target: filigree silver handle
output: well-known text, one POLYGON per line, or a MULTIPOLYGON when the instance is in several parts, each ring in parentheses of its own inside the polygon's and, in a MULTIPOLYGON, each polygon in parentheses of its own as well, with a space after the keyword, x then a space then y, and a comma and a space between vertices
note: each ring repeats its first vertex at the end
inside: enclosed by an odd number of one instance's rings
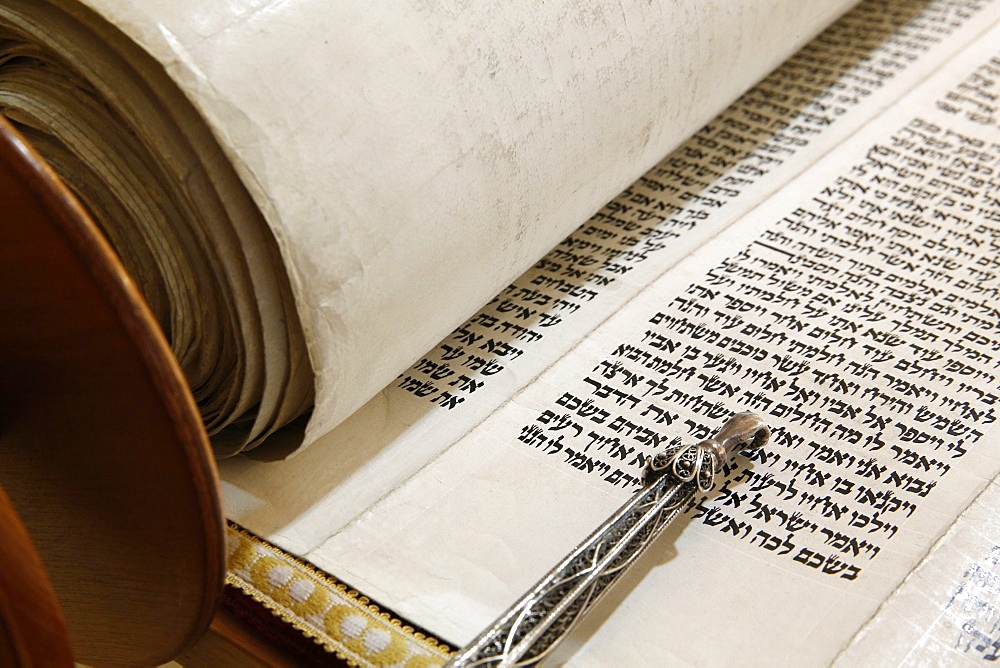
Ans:
POLYGON ((453 657, 449 666, 530 666, 542 660, 676 516, 696 491, 709 492, 724 462, 739 451, 763 446, 770 439, 770 430, 759 417, 751 413, 735 414, 712 438, 693 445, 675 446, 647 460, 641 490, 544 577, 488 629, 453 657))

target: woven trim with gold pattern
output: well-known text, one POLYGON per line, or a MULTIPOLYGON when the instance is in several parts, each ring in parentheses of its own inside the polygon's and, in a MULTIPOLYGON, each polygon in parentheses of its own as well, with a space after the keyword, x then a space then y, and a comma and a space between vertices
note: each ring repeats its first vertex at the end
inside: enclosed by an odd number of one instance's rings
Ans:
POLYGON ((309 564, 287 553, 234 524, 230 524, 227 533, 227 583, 254 599, 296 630, 348 663, 359 666, 390 666, 400 668, 425 668, 444 665, 452 651, 447 645, 414 629, 405 622, 380 609, 367 598, 309 564))

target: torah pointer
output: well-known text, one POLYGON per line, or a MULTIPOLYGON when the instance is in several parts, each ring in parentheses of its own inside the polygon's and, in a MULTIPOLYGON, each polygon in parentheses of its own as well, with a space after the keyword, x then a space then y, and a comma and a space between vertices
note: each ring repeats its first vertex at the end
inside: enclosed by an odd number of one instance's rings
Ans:
POLYGON ((449 667, 488 667, 531 666, 544 659, 681 511, 696 492, 706 493, 712 489, 715 477, 730 458, 740 451, 761 448, 770 439, 770 430, 756 414, 745 412, 735 415, 711 438, 692 445, 675 445, 647 459, 640 490, 478 637, 452 657, 449 667))

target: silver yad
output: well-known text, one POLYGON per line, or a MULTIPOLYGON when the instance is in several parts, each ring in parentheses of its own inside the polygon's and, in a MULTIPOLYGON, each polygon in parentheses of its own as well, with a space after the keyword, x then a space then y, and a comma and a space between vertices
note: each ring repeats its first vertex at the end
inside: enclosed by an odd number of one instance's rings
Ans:
POLYGON ((547 574, 489 628, 453 657, 448 666, 531 666, 544 659, 559 642, 682 510, 696 492, 705 493, 712 489, 715 475, 721 471, 723 464, 738 452, 762 447, 770 439, 770 429, 754 413, 744 412, 735 415, 711 438, 692 445, 672 446, 648 460, 643 473, 642 488, 560 563, 547 574))

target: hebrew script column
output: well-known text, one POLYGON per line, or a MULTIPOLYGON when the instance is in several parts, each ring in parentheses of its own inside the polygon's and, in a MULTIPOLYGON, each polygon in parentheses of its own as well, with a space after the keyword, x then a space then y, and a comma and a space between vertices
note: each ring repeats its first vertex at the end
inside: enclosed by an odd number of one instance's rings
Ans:
MULTIPOLYGON (((684 431, 693 439, 708 437, 714 425, 741 407, 757 411, 775 424, 773 447, 754 456, 753 465, 731 469, 719 494, 692 501, 691 518, 755 549, 832 577, 853 579, 884 551, 967 455, 982 445, 984 430, 996 421, 1000 356, 1000 143, 918 116, 868 148, 863 158, 768 226, 758 238, 650 314, 642 334, 623 341, 520 431, 519 441, 611 486, 636 487, 645 458, 684 431)), ((996 123, 995 109, 985 110, 999 62, 992 59, 936 104, 958 122, 963 115, 982 128, 996 123)))

